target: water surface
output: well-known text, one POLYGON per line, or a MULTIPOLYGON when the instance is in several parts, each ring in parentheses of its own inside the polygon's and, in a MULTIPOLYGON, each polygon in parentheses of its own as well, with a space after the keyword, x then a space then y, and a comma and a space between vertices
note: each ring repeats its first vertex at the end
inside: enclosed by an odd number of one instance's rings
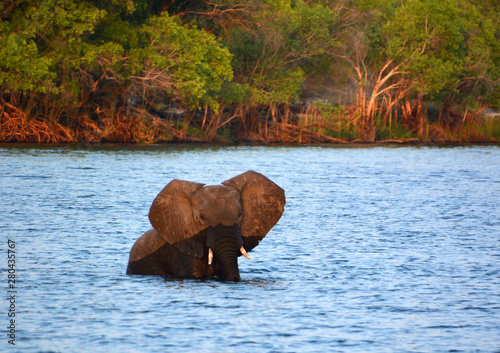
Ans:
POLYGON ((500 352, 500 150, 499 146, 338 148, 334 147, 204 147, 196 146, 102 147, 0 147, 0 198, 2 245, 3 298, 7 296, 7 240, 16 241, 16 346, 7 344, 8 301, 2 300, 2 351, 31 352, 500 352), (253 260, 239 259, 242 283, 230 283, 214 280, 166 279, 158 276, 125 276, 129 251, 135 240, 150 227, 147 216, 151 202, 164 185, 175 178, 211 184, 216 184, 251 169, 261 172, 286 190, 287 206, 280 222, 251 254, 253 260))

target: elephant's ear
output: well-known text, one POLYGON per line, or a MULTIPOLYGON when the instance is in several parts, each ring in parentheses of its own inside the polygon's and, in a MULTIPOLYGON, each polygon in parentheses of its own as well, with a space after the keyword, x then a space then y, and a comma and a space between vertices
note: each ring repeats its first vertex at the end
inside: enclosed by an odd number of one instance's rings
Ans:
POLYGON ((243 218, 241 226, 241 230, 245 244, 245 249, 249 251, 259 244, 259 241, 263 239, 279 220, 283 214, 286 201, 284 190, 269 179, 263 175, 254 171, 249 171, 221 183, 227 186, 232 186, 241 192, 241 202, 243 210, 243 218))
POLYGON ((200 223, 196 221, 193 215, 191 200, 191 194, 205 185, 203 184, 174 179, 168 184, 164 188, 157 196, 153 202, 149 214, 149 220, 154 228, 166 241, 174 246, 182 252, 194 257, 202 258, 204 252, 203 241, 201 235, 204 228, 200 223))

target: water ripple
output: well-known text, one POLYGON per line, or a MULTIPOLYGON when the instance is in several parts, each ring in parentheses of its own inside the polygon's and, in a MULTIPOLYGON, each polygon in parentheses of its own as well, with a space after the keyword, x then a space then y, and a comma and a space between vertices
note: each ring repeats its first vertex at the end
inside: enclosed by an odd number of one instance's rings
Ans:
MULTIPOLYGON (((336 147, 234 147, 150 146, 131 148, 121 146, 85 147, 1 148, 0 208, 4 216, 0 226, 5 238, 16 240, 17 278, 19 305, 16 348, 23 352, 135 352, 139 351, 166 352, 499 352, 500 318, 500 220, 500 149, 496 145, 447 148, 415 147, 340 148, 336 147), (146 215, 156 194, 173 178, 214 184, 252 168, 270 177, 286 190, 287 206, 282 220, 252 253, 252 261, 240 261, 241 283, 228 283, 216 280, 175 279, 152 276, 125 276, 125 270, 131 245, 150 226, 146 215)), ((7 264, 0 264, 3 274, 7 264)))

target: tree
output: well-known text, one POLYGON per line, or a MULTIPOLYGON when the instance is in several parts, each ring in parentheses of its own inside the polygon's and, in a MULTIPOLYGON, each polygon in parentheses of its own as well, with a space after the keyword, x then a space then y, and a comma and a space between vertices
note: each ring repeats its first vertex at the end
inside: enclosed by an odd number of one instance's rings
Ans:
POLYGON ((58 110, 60 115, 78 115, 87 107, 113 108, 126 102, 128 94, 138 88, 150 95, 160 93, 172 96, 189 106, 218 105, 217 100, 223 81, 232 79, 231 55, 212 35, 191 25, 185 25, 165 12, 157 15, 145 12, 143 3, 125 3, 113 1, 44 0, 39 2, 19 2, 12 8, 3 11, 0 29, 0 86, 4 92, 27 95, 46 104, 48 99, 62 108, 58 110))
POLYGON ((438 2, 430 0, 413 0, 386 2, 383 7, 378 0, 359 0, 354 12, 358 19, 344 38, 343 51, 335 53, 351 64, 359 83, 359 102, 363 124, 373 126, 375 113, 378 109, 383 95, 389 96, 387 111, 404 99, 403 111, 409 127, 417 133, 422 133, 423 112, 422 103, 424 98, 431 101, 441 102, 445 99, 458 99, 459 93, 473 95, 479 90, 478 85, 498 85, 493 83, 498 78, 492 69, 498 46, 494 33, 498 36, 498 31, 492 23, 484 18, 474 5, 469 2, 460 0, 446 0, 438 2), (464 90, 467 82, 475 82, 475 90, 464 90), (414 100, 413 106, 410 105, 410 99, 414 100))
POLYGON ((222 101, 232 112, 224 122, 220 116, 216 117, 219 121, 216 126, 221 126, 236 118, 239 120, 241 129, 245 131, 255 131, 263 127, 263 134, 267 132, 267 120, 262 124, 260 111, 266 111, 275 124, 280 118, 286 122, 287 116, 287 107, 299 99, 306 75, 312 76, 321 72, 320 68, 327 60, 325 54, 329 48, 339 46, 335 35, 338 22, 336 12, 318 3, 308 3, 301 0, 246 0, 242 1, 224 0, 191 2, 186 6, 175 7, 175 3, 168 10, 181 15, 184 21, 194 20, 212 33, 216 33, 233 56, 232 64, 234 75, 233 81, 225 84, 222 93, 222 101), (285 108, 281 114, 279 107, 285 108))

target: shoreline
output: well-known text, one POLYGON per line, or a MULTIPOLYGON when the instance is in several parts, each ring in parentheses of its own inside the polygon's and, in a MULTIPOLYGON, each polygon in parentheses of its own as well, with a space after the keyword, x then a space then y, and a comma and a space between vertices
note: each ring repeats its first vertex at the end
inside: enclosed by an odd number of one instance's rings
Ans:
POLYGON ((418 142, 395 142, 387 140, 388 141, 362 142, 352 142, 344 144, 334 143, 266 143, 248 143, 196 142, 190 141, 180 142, 142 143, 104 142, 82 142, 60 143, 38 143, 16 142, 0 142, 0 148, 15 148, 48 147, 46 148, 57 147, 82 148, 129 148, 160 148, 169 146, 177 148, 182 148, 213 147, 217 148, 228 147, 321 147, 344 148, 361 148, 384 147, 456 147, 479 146, 496 146, 500 147, 500 141, 466 142, 446 142, 440 143, 416 141, 418 142))
POLYGON ((364 144, 389 144, 408 145, 423 144, 440 145, 453 144, 500 143, 500 118, 476 114, 446 114, 441 112, 438 119, 427 114, 387 119, 387 115, 364 119, 358 114, 354 107, 348 107, 352 112, 339 113, 323 111, 316 107, 296 112, 286 110, 284 114, 271 116, 267 113, 234 119, 236 115, 222 115, 207 118, 208 109, 203 116, 195 112, 182 116, 173 116, 159 117, 146 110, 133 109, 107 114, 100 118, 91 118, 89 115, 62 119, 50 119, 42 116, 37 118, 31 117, 21 109, 3 101, 0 117, 0 143, 55 144, 104 144, 102 143, 141 145, 164 144, 210 144, 233 145, 315 145, 322 144, 341 145, 364 144))

